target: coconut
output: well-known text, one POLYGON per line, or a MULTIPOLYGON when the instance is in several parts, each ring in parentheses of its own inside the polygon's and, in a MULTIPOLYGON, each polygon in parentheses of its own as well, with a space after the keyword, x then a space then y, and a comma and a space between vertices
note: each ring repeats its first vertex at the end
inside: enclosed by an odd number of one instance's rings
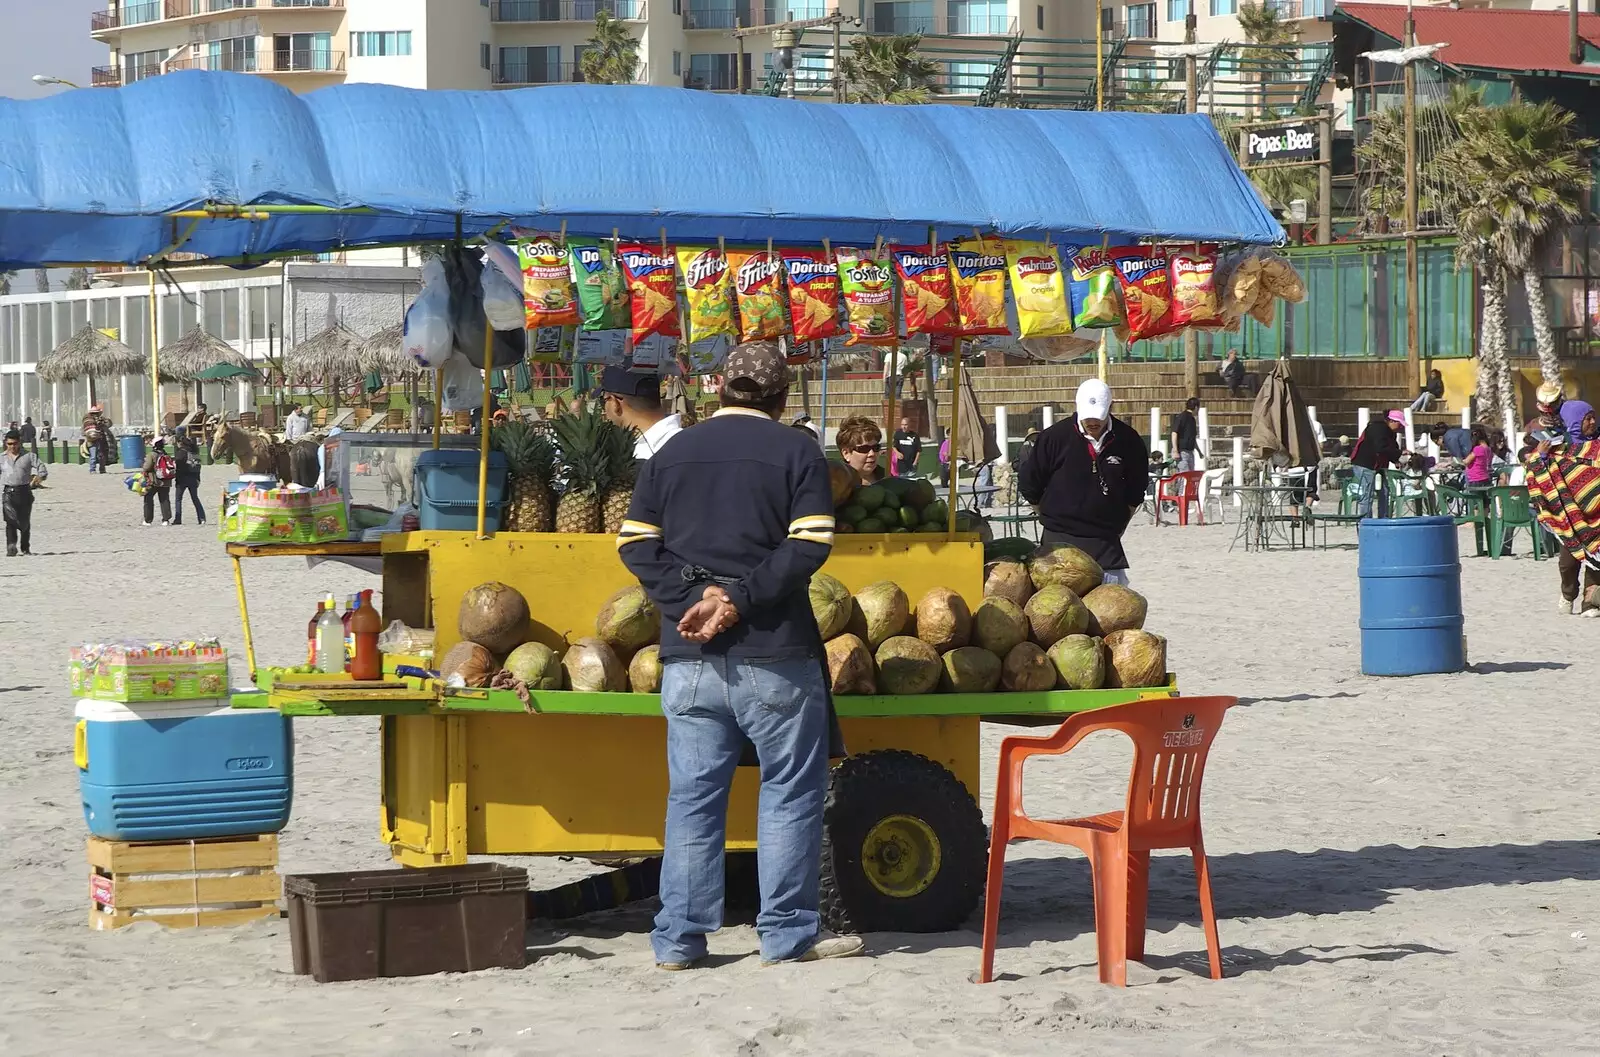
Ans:
POLYGON ((881 691, 886 694, 924 694, 932 692, 938 686, 943 670, 939 656, 931 646, 919 639, 909 636, 893 636, 884 641, 878 648, 876 656, 881 691))
POLYGON ((1056 670, 1044 650, 1031 642, 1021 642, 1004 657, 1001 672, 1001 687, 1011 691, 1047 691, 1055 688, 1058 678, 1056 670))
POLYGON ((1105 651, 1100 640, 1083 634, 1064 636, 1049 648, 1048 657, 1062 683, 1067 689, 1076 690, 1098 689, 1105 685, 1107 672, 1105 651))
POLYGON ((843 634, 827 642, 826 655, 832 693, 839 695, 876 694, 876 674, 873 658, 862 639, 852 634, 843 634))
POLYGON ((853 493, 859 481, 857 474, 849 467, 841 463, 829 461, 828 466, 830 487, 833 505, 837 507, 845 503, 853 493))
POLYGON ((941 653, 966 646, 970 639, 971 627, 971 613, 964 599, 953 590, 941 586, 928 591, 917 604, 915 615, 915 635, 941 653))
POLYGON ((903 632, 910 614, 909 600, 899 586, 889 581, 879 581, 866 587, 855 596, 864 618, 867 645, 874 650, 886 640, 903 632))
POLYGON ((940 688, 945 691, 963 693, 989 693, 999 685, 1002 673, 1002 663, 998 656, 978 646, 965 646, 951 650, 942 657, 943 671, 940 682, 940 688))
POLYGON ((826 573, 818 572, 811 577, 808 590, 811 608, 823 641, 833 639, 844 631, 852 616, 853 597, 843 583, 826 573))
POLYGON ((452 676, 459 675, 467 687, 486 687, 499 668, 491 651, 481 644, 470 641, 462 641, 450 648, 439 663, 439 675, 447 680, 452 676))
POLYGON ((660 614, 641 586, 633 585, 614 593, 602 607, 596 619, 596 634, 622 656, 629 656, 642 647, 658 641, 660 633, 660 614))
POLYGON ((506 655, 529 638, 529 610, 526 600, 517 590, 503 583, 491 581, 468 590, 461 600, 458 617, 458 631, 462 639, 480 644, 496 655, 506 655))
POLYGON ((1090 633, 1103 636, 1115 631, 1142 628, 1147 612, 1147 601, 1143 596, 1127 587, 1117 584, 1103 584, 1082 597, 1083 603, 1090 613, 1090 633))
POLYGON ((1030 626, 1030 636, 1034 642, 1047 649, 1058 640, 1066 636, 1085 632, 1089 624, 1089 613, 1076 593, 1061 584, 1048 584, 1033 595, 1023 609, 1030 626))
POLYGON ((1037 589, 1053 584, 1067 587, 1080 597, 1092 590, 1103 582, 1104 574, 1099 564, 1082 550, 1068 546, 1063 546, 1049 551, 1032 559, 1029 563, 1029 572, 1033 585, 1037 589))
POLYGON ((521 681, 528 689, 557 690, 562 688, 563 672, 560 659, 556 652, 540 642, 529 642, 515 648, 506 659, 503 668, 521 681))
POLYGON ((610 645, 600 638, 587 637, 579 640, 566 651, 562 661, 571 690, 589 692, 624 692, 627 686, 625 669, 610 645))
POLYGON ((985 566, 985 580, 983 592, 985 598, 996 597, 1007 599, 1019 607, 1024 606, 1035 591, 1027 566, 1023 562, 1011 560, 999 560, 985 566))
POLYGON ((999 656, 1006 656, 1017 644, 1027 640, 1029 627, 1027 618, 1022 607, 1002 597, 989 597, 983 601, 973 615, 973 643, 999 656))
POLYGON ((1109 633, 1104 640, 1109 656, 1106 674, 1106 685, 1113 687, 1158 687, 1166 684, 1166 641, 1163 637, 1141 630, 1128 629, 1109 633))
POLYGON ((656 693, 660 691, 662 672, 662 667, 659 656, 659 646, 652 644, 642 648, 634 655, 627 668, 627 676, 630 689, 636 693, 656 693))

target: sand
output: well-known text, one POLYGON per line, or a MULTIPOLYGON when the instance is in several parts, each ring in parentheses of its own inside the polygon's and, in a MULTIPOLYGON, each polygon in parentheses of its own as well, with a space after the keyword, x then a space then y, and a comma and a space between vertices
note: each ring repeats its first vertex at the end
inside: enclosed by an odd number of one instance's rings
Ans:
MULTIPOLYGON (((945 935, 869 935, 870 958, 761 970, 752 928, 741 924, 713 937, 714 967, 676 975, 652 969, 647 905, 529 929, 530 965, 524 970, 331 986, 292 975, 286 921, 225 930, 170 932, 149 924, 106 935, 87 930, 84 849, 63 661, 70 643, 97 636, 217 633, 243 654, 227 561, 209 527, 144 528, 120 478, 61 467, 35 508, 35 558, 0 560, 0 1051, 9 1057, 74 1051, 131 1054, 731 1054, 1242 1054, 1502 1054, 1600 1052, 1595 982, 1600 973, 1600 864, 1596 622, 1559 616, 1554 562, 1468 559, 1463 574, 1473 670, 1465 674, 1384 681, 1357 675, 1355 551, 1228 553, 1233 527, 1135 528, 1128 537, 1135 577, 1187 692, 1239 695, 1211 755, 1204 811, 1228 979, 1207 980, 1191 870, 1182 854, 1155 859, 1147 965, 1131 965, 1126 991, 1097 983, 1088 877, 1081 857, 1039 844, 1011 848, 996 984, 976 986, 977 922, 945 935)), ((285 872, 387 867, 376 833, 376 720, 301 720, 294 816, 282 840, 285 872)), ((361 573, 286 561, 249 565, 258 648, 265 658, 292 658, 318 594, 371 585, 361 573)), ((1033 812, 1081 813, 1120 805, 1128 754, 1120 743, 1094 739, 1068 761, 1046 761, 1030 772, 1033 812)), ((534 887, 551 887, 590 869, 582 864, 527 859, 534 887)), ((986 792, 1001 727, 985 729, 986 792)), ((207 472, 208 500, 226 474, 207 472)))

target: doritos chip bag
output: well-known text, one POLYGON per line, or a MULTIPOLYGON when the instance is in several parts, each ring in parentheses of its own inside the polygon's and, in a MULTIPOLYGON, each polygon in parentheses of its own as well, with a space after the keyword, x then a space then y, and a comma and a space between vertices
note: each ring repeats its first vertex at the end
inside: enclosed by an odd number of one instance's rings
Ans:
POLYGON ((938 247, 912 247, 893 252, 894 265, 901 282, 903 310, 907 336, 918 334, 956 334, 960 329, 955 306, 948 254, 938 247))
POLYGON ((898 343, 894 306, 891 265, 887 258, 875 259, 870 251, 842 247, 835 250, 842 296, 845 302, 850 338, 846 344, 892 345, 898 343))
POLYGON ((670 247, 664 249, 646 244, 620 244, 618 254, 631 296, 632 335, 636 343, 654 333, 674 338, 680 336, 676 290, 675 262, 670 247))
POLYGON ((780 251, 780 255, 787 274, 793 339, 798 343, 821 340, 840 333, 838 317, 839 289, 838 265, 821 250, 792 249, 780 251))
POLYGON ((684 279, 686 299, 688 303, 688 325, 690 340, 696 342, 711 338, 720 334, 735 335, 736 329, 728 261, 719 247, 678 247, 676 253, 684 279))
POLYGON ((948 246, 961 335, 1008 334, 1005 303, 1005 281, 1007 264, 1001 240, 976 238, 952 241, 948 246))
POLYGON ((1058 337, 1072 332, 1072 321, 1060 259, 1055 248, 1047 243, 1006 239, 1004 246, 1009 268, 1013 298, 1016 306, 1020 338, 1058 337))
POLYGON ((1203 247, 1199 251, 1179 252, 1170 255, 1170 283, 1173 297, 1172 322, 1173 327, 1192 326, 1207 328, 1219 327, 1223 323, 1215 280, 1217 260, 1214 247, 1203 247))
POLYGON ((1074 249, 1067 246, 1066 254, 1069 265, 1069 291, 1075 329, 1113 328, 1124 320, 1116 275, 1108 252, 1104 247, 1091 245, 1074 249))
POLYGON ((578 309, 565 249, 552 237, 536 236, 517 243, 517 251, 523 278, 523 290, 527 329, 537 329, 541 327, 577 325, 578 309))
POLYGON ((568 239, 567 246, 569 266, 581 313, 581 328, 588 331, 622 329, 630 325, 629 288, 609 247, 593 239, 568 239))
POLYGON ((739 314, 739 336, 741 341, 773 339, 788 331, 781 294, 781 263, 777 253, 762 251, 729 251, 728 257, 739 314))
POLYGON ((1168 253, 1162 247, 1116 247, 1110 251, 1122 294, 1130 342, 1163 335, 1174 330, 1171 310, 1172 300, 1168 253))

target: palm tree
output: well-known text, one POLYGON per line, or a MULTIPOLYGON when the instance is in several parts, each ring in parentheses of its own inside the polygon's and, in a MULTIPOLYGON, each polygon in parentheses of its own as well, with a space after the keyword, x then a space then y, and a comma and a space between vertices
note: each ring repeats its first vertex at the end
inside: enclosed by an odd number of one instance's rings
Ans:
POLYGON ((37 292, 43 293, 50 291, 50 282, 48 269, 43 268, 38 268, 34 270, 35 283, 37 292))
POLYGON ((0 271, 0 296, 6 296, 10 294, 12 290, 12 281, 15 273, 10 271, 0 271))
POLYGON ((939 62, 923 57, 920 52, 921 33, 890 36, 857 35, 851 42, 852 53, 840 57, 839 64, 847 101, 858 103, 922 104, 942 91, 937 82, 946 70, 939 62))
POLYGON ((71 270, 63 284, 63 289, 70 291, 79 291, 91 289, 91 275, 89 269, 84 267, 79 267, 71 270))
POLYGON ((1285 19, 1277 5, 1265 2, 1240 4, 1236 15, 1239 26, 1249 44, 1238 51, 1240 59, 1254 67, 1260 81, 1261 110, 1265 114, 1269 108, 1269 87, 1273 82, 1283 80, 1295 61, 1288 47, 1299 40, 1299 24, 1285 19))
POLYGON ((614 18, 609 11, 602 9, 596 13, 593 35, 588 39, 579 63, 579 71, 584 82, 599 84, 633 84, 637 76, 639 42, 629 31, 624 23, 614 18))
MULTIPOLYGON (((1452 180, 1445 177, 1436 159, 1459 136, 1464 113, 1483 106, 1482 90, 1455 83, 1445 98, 1417 107, 1415 122, 1419 132, 1417 143, 1417 168, 1424 179, 1418 180, 1418 220, 1422 227, 1448 227, 1452 180)), ((1363 177, 1371 183, 1362 193, 1366 227, 1375 227, 1378 218, 1400 221, 1404 215, 1405 171, 1405 147, 1403 110, 1396 106, 1372 113, 1367 131, 1356 151, 1363 169, 1363 177)))

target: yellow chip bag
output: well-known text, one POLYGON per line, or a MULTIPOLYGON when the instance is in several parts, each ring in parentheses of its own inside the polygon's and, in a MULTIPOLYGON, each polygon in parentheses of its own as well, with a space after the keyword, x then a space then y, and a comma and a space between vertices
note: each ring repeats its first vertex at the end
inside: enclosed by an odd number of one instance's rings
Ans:
POLYGON ((961 335, 1009 334, 1005 304, 1006 261, 1002 240, 974 238, 954 241, 949 244, 950 267, 956 298, 961 335))
POLYGON ((730 274, 727 259, 719 247, 678 246, 676 250, 677 261, 684 278, 685 295, 688 305, 688 333, 690 342, 697 342, 724 334, 735 337, 737 331, 734 316, 730 274))
POLYGON ((1048 243, 1006 239, 1004 244, 1020 332, 1018 336, 1024 338, 1058 337, 1071 333, 1073 329, 1070 309, 1066 297, 1066 284, 1058 251, 1048 243))

